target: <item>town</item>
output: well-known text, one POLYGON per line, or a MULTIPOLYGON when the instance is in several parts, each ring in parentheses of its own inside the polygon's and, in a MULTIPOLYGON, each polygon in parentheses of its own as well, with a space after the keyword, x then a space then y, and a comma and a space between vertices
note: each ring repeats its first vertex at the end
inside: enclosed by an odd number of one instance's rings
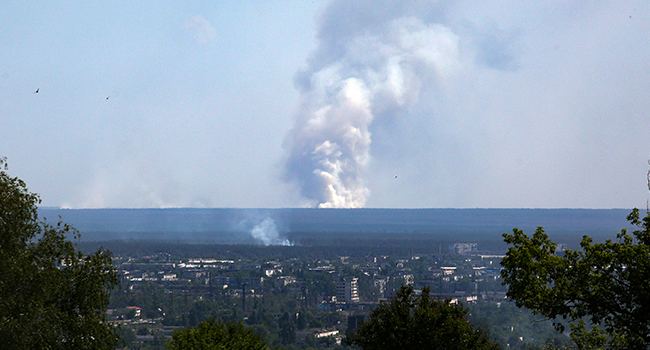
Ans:
MULTIPOLYGON (((161 244, 160 249, 169 248, 169 252, 161 251, 155 254, 128 256, 118 249, 113 263, 121 273, 120 287, 113 292, 108 312, 109 320, 118 323, 129 348, 162 349, 173 330, 194 325, 211 317, 223 320, 243 322, 265 336, 271 344, 281 345, 285 349, 338 348, 345 333, 353 330, 371 309, 395 296, 401 285, 412 284, 417 293, 426 285, 435 296, 472 307, 471 317, 480 323, 481 310, 497 308, 503 312, 523 312, 506 300, 506 288, 501 283, 499 263, 503 255, 482 251, 476 242, 456 242, 446 245, 438 244, 438 251, 426 254, 409 252, 405 255, 340 255, 342 248, 337 249, 318 247, 284 247, 285 252, 279 254, 270 247, 214 245, 209 249, 201 245, 184 245, 185 249, 173 248, 171 243, 161 244)), ((532 322, 505 327, 502 323, 493 335, 504 345, 513 345, 560 336, 554 333, 550 325, 543 331, 537 326, 533 335, 525 327, 532 327, 532 322)))

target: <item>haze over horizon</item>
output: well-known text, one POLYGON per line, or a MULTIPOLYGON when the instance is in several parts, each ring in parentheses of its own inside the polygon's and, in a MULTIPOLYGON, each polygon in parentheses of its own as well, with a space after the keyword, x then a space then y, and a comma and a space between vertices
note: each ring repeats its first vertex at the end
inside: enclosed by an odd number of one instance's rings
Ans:
POLYGON ((353 207, 384 208, 643 208, 647 204, 650 115, 650 4, 646 1, 599 1, 587 3, 498 1, 489 4, 466 1, 314 1, 283 2, 181 2, 91 3, 80 1, 0 4, 5 17, 0 26, 0 156, 8 157, 9 173, 24 180, 31 191, 40 193, 44 206, 71 208, 157 208, 180 207, 230 208, 353 207))

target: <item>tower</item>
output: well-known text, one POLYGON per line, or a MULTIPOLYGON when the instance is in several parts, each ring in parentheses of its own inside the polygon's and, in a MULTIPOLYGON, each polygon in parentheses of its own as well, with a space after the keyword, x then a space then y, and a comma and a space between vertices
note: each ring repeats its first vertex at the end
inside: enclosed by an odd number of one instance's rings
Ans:
POLYGON ((358 287, 358 278, 345 278, 338 282, 337 283, 337 300, 343 301, 349 303, 359 302, 358 287))

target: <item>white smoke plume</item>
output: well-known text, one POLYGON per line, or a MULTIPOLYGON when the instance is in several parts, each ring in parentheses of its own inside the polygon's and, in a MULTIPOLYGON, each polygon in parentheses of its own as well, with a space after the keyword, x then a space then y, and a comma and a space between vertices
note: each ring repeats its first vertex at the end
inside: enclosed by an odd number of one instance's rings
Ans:
POLYGON ((274 220, 268 217, 267 217, 255 225, 251 231, 251 236, 257 240, 261 241, 265 246, 274 245, 281 245, 288 246, 293 244, 289 240, 281 237, 274 220))
POLYGON ((308 205, 323 208, 363 208, 371 192, 361 175, 371 160, 371 125, 380 118, 390 118, 408 111, 418 101, 422 88, 458 70, 459 58, 458 38, 447 26, 424 21, 405 11, 396 11, 391 16, 364 22, 362 9, 348 8, 341 13, 342 3, 334 3, 325 13, 319 36, 319 48, 312 56, 307 69, 299 74, 297 81, 301 91, 300 107, 295 117, 295 123, 285 140, 286 159, 284 179, 297 185, 302 196, 308 201, 308 205))

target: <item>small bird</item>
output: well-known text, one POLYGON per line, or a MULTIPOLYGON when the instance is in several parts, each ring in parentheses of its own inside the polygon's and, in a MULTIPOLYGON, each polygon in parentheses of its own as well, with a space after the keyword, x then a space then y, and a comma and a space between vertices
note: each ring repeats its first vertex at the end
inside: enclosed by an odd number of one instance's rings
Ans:
POLYGON ((398 177, 398 175, 395 175, 395 179, 399 178, 398 177))
POLYGON ((108 96, 107 98, 106 96, 106 100, 107 100, 112 96, 108 96))
POLYGON ((35 94, 39 93, 40 88, 36 88, 38 89, 34 92, 35 94))

